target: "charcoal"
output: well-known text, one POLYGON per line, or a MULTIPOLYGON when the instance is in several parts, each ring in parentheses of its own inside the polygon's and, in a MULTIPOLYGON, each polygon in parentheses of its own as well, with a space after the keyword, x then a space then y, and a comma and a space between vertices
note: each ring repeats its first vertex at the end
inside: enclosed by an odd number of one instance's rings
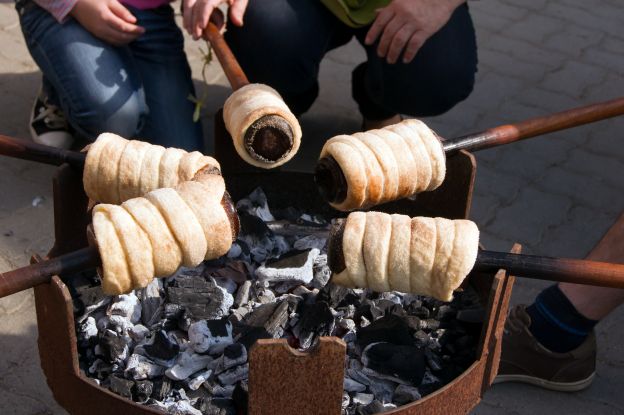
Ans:
POLYGON ((335 308, 344 305, 351 304, 357 300, 357 298, 351 289, 341 286, 335 284, 329 283, 322 288, 319 292, 317 301, 322 301, 327 303, 330 307, 335 308))
POLYGON ((118 316, 129 320, 133 324, 138 323, 141 317, 141 311, 142 307, 141 303, 135 294, 133 292, 116 296, 110 305, 107 314, 110 316, 118 316))
POLYGON ((439 307, 436 314, 436 319, 441 320, 447 321, 455 317, 457 313, 457 311, 451 306, 446 304, 439 307))
POLYGON ((351 401, 350 395, 345 391, 343 391, 341 406, 342 410, 345 411, 348 407, 351 401))
POLYGON ((213 399, 203 400, 199 406, 201 414, 208 415, 236 415, 236 409, 234 403, 231 399, 219 398, 211 398, 213 399))
POLYGON ((129 351, 128 345, 125 339, 114 332, 110 330, 106 330, 100 340, 99 346, 106 361, 110 363, 119 363, 124 361, 128 357, 129 351))
POLYGON ((185 313, 185 308, 179 304, 169 303, 165 303, 162 315, 162 319, 161 325, 163 329, 167 330, 171 330, 178 327, 178 321, 184 317, 185 313))
POLYGON ((393 398, 394 392, 397 386, 397 383, 379 378, 372 378, 371 377, 372 381, 369 387, 370 392, 374 395, 375 399, 383 403, 392 402, 393 398))
POLYGON ((373 401, 374 400, 374 396, 373 394, 363 393, 357 393, 353 396, 352 401, 354 404, 363 405, 367 405, 373 401))
POLYGON ((236 387, 235 385, 227 385, 223 386, 218 383, 214 382, 205 382, 204 385, 205 389, 209 391, 210 395, 215 397, 219 397, 232 398, 233 394, 236 387))
POLYGON ((315 259, 319 254, 319 250, 315 248, 303 251, 293 250, 275 260, 269 260, 255 271, 256 277, 261 281, 267 281, 271 283, 283 281, 294 281, 306 284, 312 281, 313 275, 313 264, 315 259))
POLYGON ((132 339, 134 341, 138 343, 145 339, 150 333, 150 331, 148 328, 141 324, 137 324, 133 326, 133 327, 129 329, 128 334, 132 339))
POLYGON ((417 307, 412 314, 413 315, 423 320, 429 319, 431 315, 431 311, 425 307, 417 307))
POLYGON ((145 345, 144 349, 147 356, 157 361, 167 362, 173 359, 178 355, 180 348, 176 341, 163 330, 161 330, 155 333, 150 343, 145 345))
POLYGON ((153 392, 154 383, 148 380, 135 381, 134 399, 136 402, 143 403, 147 402, 153 392))
POLYGON ((403 318, 406 323, 411 330, 418 331, 420 328, 420 324, 421 320, 418 317, 410 315, 408 315, 404 317, 403 318))
POLYGON ((177 357, 175 365, 165 371, 166 376, 174 380, 184 380, 194 373, 206 368, 209 363, 213 360, 210 356, 205 355, 201 355, 194 353, 190 350, 186 350, 177 357))
POLYGON ((247 378, 248 376, 249 367, 248 364, 240 365, 219 374, 217 378, 222 385, 232 385, 247 378))
POLYGON ((362 361, 365 366, 381 374, 392 376, 404 381, 417 385, 421 383, 425 370, 425 355, 422 349, 415 346, 399 345, 388 343, 372 343, 363 350, 362 357, 362 361))
POLYGON ((239 338, 238 341, 242 343, 248 348, 259 338, 280 338, 284 329, 285 320, 288 316, 288 301, 280 301, 282 302, 264 304, 258 307, 246 316, 236 330, 237 335, 243 337, 249 333, 253 335, 244 342, 239 338), (253 338, 255 338, 250 344, 249 341, 253 338))
POLYGON ((121 396, 128 398, 132 398, 132 389, 134 385, 134 381, 122 378, 114 374, 109 377, 110 385, 109 387, 111 391, 121 396))
POLYGON ((366 390, 366 386, 365 385, 354 380, 349 378, 345 378, 344 381, 343 389, 348 392, 362 392, 366 390))
POLYGON ((247 280, 242 283, 238 289, 235 299, 234 303, 238 308, 245 304, 249 301, 251 285, 252 285, 251 281, 247 280))
POLYGON ((149 359, 138 354, 132 354, 129 358, 124 373, 129 377, 135 380, 139 380, 152 379, 156 377, 164 375, 165 368, 158 365, 149 359))
POLYGON ((424 353, 428 367, 434 372, 438 372, 442 370, 442 363, 438 355, 432 352, 431 349, 426 349, 425 348, 424 353))
POLYGON ((236 208, 239 214, 244 213, 257 217, 264 221, 274 221, 275 219, 270 210, 268 205, 268 201, 266 195, 261 187, 258 187, 251 192, 247 197, 240 200, 236 203, 236 208))
POLYGON ((423 320, 420 321, 420 329, 427 330, 437 330, 440 326, 440 321, 430 318, 429 319, 423 320))
POLYGON ((161 401, 165 399, 169 394, 171 389, 172 383, 168 378, 164 377, 154 380, 151 397, 157 401, 161 401))
POLYGON ((296 240, 293 245, 293 249, 300 250, 316 249, 320 251, 324 249, 327 242, 327 238, 325 237, 314 235, 309 235, 302 238, 296 240))
POLYGON ((213 270, 208 270, 207 274, 213 277, 217 280, 221 279, 234 282, 238 285, 242 284, 249 279, 250 274, 249 270, 249 266, 245 262, 241 261, 230 261, 219 267, 213 270))
POLYGON ((224 371, 239 365, 244 364, 247 360, 247 353, 245 347, 239 343, 235 343, 228 346, 224 351, 223 355, 216 359, 211 363, 210 367, 214 372, 216 374, 222 373, 224 371))
POLYGON ((372 381, 367 375, 362 372, 362 367, 358 368, 351 368, 347 369, 347 375, 354 380, 359 383, 369 386, 371 385, 372 381))
POLYGON ((334 319, 330 309, 326 302, 321 301, 310 305, 304 304, 301 312, 301 317, 294 331, 299 340, 301 347, 305 348, 309 348, 317 336, 329 335, 333 329, 334 323, 334 319))
POLYGON ((371 343, 386 342, 398 345, 412 345, 416 342, 410 334, 410 330, 406 322, 400 317, 393 315, 387 315, 373 322, 368 326, 360 329, 357 334, 357 345, 363 349, 371 343))
POLYGON ((476 309, 467 309, 461 310, 457 312, 456 319, 460 322, 472 325, 479 325, 479 326, 483 323, 485 316, 485 310, 481 308, 476 309))
POLYGON ((276 297, 274 292, 268 288, 266 287, 261 287, 256 290, 256 301, 261 304, 271 304, 275 302, 276 297))
POLYGON ((198 353, 204 353, 217 354, 222 352, 227 346, 233 342, 232 333, 232 323, 225 318, 218 320, 203 320, 193 323, 188 330, 190 344, 194 351, 198 353))
POLYGON ((418 388, 422 396, 430 394, 441 388, 443 385, 439 378, 434 375, 429 371, 426 371, 422 381, 418 388))
POLYGON ((169 301, 183 306, 193 319, 206 319, 211 320, 220 318, 227 315, 229 309, 233 303, 233 296, 217 284, 213 277, 204 278, 196 275, 182 273, 175 276, 167 289, 169 301))
POLYGON ((90 344, 95 344, 97 341, 98 330, 95 319, 90 315, 79 327, 78 333, 78 337, 80 344, 84 347, 90 344))
POLYGON ((418 388, 412 386, 400 384, 395 390, 393 399, 396 404, 400 405, 404 405, 420 399, 422 399, 418 388))
POLYGON ((274 235, 264 221, 256 216, 245 213, 239 214, 239 216, 241 231, 244 235, 242 236, 247 236, 252 237, 249 239, 255 239, 272 238, 274 235))
POLYGON ((314 262, 313 271, 313 279, 309 285, 310 287, 320 289, 327 285, 331 276, 331 271, 328 265, 328 259, 326 254, 321 254, 317 256, 314 262))
POLYGON ((188 388, 194 391, 198 390, 209 378, 212 374, 212 370, 206 370, 196 374, 193 378, 188 381, 188 388))
POLYGON ((371 415, 380 413, 384 411, 384 407, 382 403, 377 400, 373 401, 367 405, 358 405, 356 412, 357 415, 371 415))
POLYGON ((201 411, 193 407, 191 403, 187 400, 181 400, 177 401, 169 401, 165 403, 161 402, 155 402, 149 406, 157 408, 166 413, 170 415, 202 415, 201 411))
POLYGON ((161 279, 155 278, 149 285, 142 289, 137 291, 142 306, 141 315, 141 321, 146 327, 151 327, 160 321, 163 311, 163 306, 164 300, 161 295, 162 281, 161 279))
POLYGON ((248 383, 245 381, 241 381, 236 384, 234 391, 232 395, 232 398, 235 403, 238 413, 246 413, 248 406, 248 395, 249 397, 248 388, 248 383))

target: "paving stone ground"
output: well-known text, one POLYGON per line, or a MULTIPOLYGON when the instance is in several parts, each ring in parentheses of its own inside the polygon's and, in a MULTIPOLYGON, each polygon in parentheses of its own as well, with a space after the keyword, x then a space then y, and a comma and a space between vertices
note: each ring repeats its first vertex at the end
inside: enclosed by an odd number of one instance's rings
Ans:
MULTIPOLYGON (((479 71, 474 94, 445 115, 425 120, 444 137, 451 137, 522 119, 616 97, 624 91, 624 10, 619 0, 500 0, 469 2, 479 37, 479 71)), ((624 210, 624 119, 619 118, 477 153, 478 169, 472 217, 480 226, 484 246, 494 250, 508 250, 515 241, 522 243, 525 253, 583 258, 624 210)), ((571 394, 548 392, 533 387, 511 384, 494 386, 473 413, 478 414, 510 414, 584 413, 624 414, 624 309, 620 308, 598 326, 598 378, 587 391, 571 394)), ((33 253, 44 254, 52 245, 51 178, 55 169, 47 166, 0 157, 0 272, 25 264, 33 253)), ((0 414, 61 414, 65 412, 54 402, 39 366, 36 341, 37 331, 31 291, 0 300, 0 414)), ((327 55, 320 69, 321 95, 311 110, 301 118, 306 138, 301 153, 290 165, 295 169, 310 169, 324 139, 337 133, 357 131, 361 121, 350 95, 350 70, 365 57, 358 44, 353 42, 327 55)), ((11 0, 0 0, 0 133, 28 138, 27 122, 30 108, 41 78, 25 47, 11 0)), ((197 81, 199 94, 208 96, 202 117, 209 149, 212 126, 212 117, 229 93, 226 80, 215 63, 207 71, 209 86, 197 81)), ((513 303, 530 301, 546 283, 518 280, 514 289, 513 303)), ((195 79, 200 79, 201 59, 197 44, 186 42, 195 79)))

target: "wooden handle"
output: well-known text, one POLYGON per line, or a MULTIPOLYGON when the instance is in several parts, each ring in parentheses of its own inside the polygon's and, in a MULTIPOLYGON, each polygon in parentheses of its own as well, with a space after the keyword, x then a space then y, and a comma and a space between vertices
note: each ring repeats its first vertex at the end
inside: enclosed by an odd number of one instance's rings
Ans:
POLYGON ((86 158, 86 154, 78 152, 61 149, 32 142, 33 141, 18 139, 0 134, 0 154, 3 155, 21 159, 59 166, 66 163, 79 168, 83 168, 86 158))
POLYGON ((34 286, 48 282, 53 275, 69 274, 93 268, 100 264, 100 258, 96 247, 88 247, 57 257, 15 270, 0 274, 0 298, 34 287, 34 286))
POLYGON ((624 98, 618 98, 612 100, 573 109, 545 116, 538 117, 512 124, 495 127, 481 132, 443 141, 443 146, 447 155, 460 150, 476 151, 529 138, 610 118, 624 114, 624 98))
POLYGON ((481 271, 494 271, 500 269, 505 269, 517 277, 555 281, 624 289, 624 264, 617 264, 586 260, 556 258, 528 255, 488 251, 481 250, 478 254, 474 269, 481 271))
POLYGON ((233 89, 236 90, 250 83, 232 52, 231 50, 225 41, 220 31, 214 23, 210 22, 204 32, 220 63, 233 89))

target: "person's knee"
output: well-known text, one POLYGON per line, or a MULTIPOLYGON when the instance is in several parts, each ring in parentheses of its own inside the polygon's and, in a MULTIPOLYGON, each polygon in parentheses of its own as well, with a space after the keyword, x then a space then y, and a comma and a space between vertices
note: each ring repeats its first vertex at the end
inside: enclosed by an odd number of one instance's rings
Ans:
POLYGON ((135 91, 128 94, 128 97, 111 108, 110 100, 98 100, 97 98, 83 108, 78 109, 71 114, 70 120, 74 127, 85 135, 89 139, 94 140, 100 134, 104 132, 114 133, 126 138, 133 138, 140 131, 147 115, 147 109, 144 98, 141 93, 135 91))

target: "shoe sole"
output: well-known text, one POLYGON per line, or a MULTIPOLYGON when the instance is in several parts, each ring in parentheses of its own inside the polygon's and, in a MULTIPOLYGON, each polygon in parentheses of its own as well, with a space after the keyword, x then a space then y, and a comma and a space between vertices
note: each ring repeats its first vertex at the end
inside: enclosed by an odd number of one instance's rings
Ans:
POLYGON ((595 377, 596 373, 594 372, 585 379, 574 382, 556 382, 526 375, 499 375, 494 379, 493 384, 509 382, 518 382, 530 384, 546 389, 555 391, 566 392, 576 392, 585 389, 591 385, 595 377))

